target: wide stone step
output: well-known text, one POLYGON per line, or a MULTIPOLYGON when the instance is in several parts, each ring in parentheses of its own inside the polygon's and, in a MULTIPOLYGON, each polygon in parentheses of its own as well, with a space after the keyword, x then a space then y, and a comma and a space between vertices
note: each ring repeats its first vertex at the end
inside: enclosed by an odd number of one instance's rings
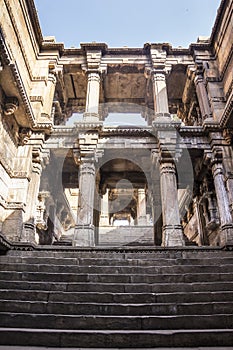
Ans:
POLYGON ((172 259, 183 258, 187 259, 192 258, 199 258, 203 259, 208 258, 219 258, 219 256, 228 258, 233 256, 231 251, 224 251, 219 249, 187 248, 188 249, 182 248, 183 249, 175 248, 163 248, 155 249, 147 248, 143 250, 142 247, 135 248, 131 249, 119 249, 117 248, 100 250, 95 248, 91 249, 67 249, 63 248, 61 251, 53 249, 52 250, 50 245, 42 250, 22 251, 16 250, 12 250, 7 253, 7 256, 16 257, 33 257, 62 258, 91 258, 98 259, 96 258, 115 259, 151 259, 149 258, 158 259, 172 259))
POLYGON ((163 266, 98 266, 92 265, 88 266, 70 265, 29 264, 23 264, 10 263, 6 264, 0 264, 1 271, 33 272, 64 273, 87 274, 125 274, 129 275, 134 274, 175 274, 198 273, 228 273, 233 272, 233 264, 231 265, 227 264, 210 266, 212 265, 185 265, 163 266))
POLYGON ((131 283, 93 283, 71 282, 69 283, 65 282, 39 281, 41 282, 16 280, 0 280, 0 288, 3 289, 32 290, 74 292, 104 292, 102 291, 113 293, 167 293, 168 291, 171 293, 182 292, 186 293, 195 292, 210 292, 219 291, 225 293, 225 291, 233 291, 233 282, 224 281, 226 282, 218 281, 201 283, 203 282, 160 283, 150 283, 152 284, 140 283, 135 284, 131 283))
POLYGON ((199 315, 177 315, 155 316, 130 316, 126 315, 122 316, 114 315, 80 315, 42 314, 18 313, 14 313, 0 312, 0 327, 42 328, 53 329, 72 329, 79 330, 83 329, 102 330, 117 330, 121 329, 138 330, 151 330, 162 329, 166 330, 171 329, 190 329, 223 328, 228 329, 233 328, 233 315, 225 314, 199 315))
POLYGON ((87 273, 83 274, 71 273, 65 273, 63 272, 59 273, 37 272, 28 272, 6 271, 0 271, 0 280, 13 280, 36 281, 70 282, 80 282, 113 283, 149 283, 147 284, 156 283, 181 283, 202 282, 233 281, 233 273, 197 273, 175 274, 145 274, 147 275, 139 274, 133 274, 129 275, 123 274, 95 274, 87 273))
POLYGON ((66 330, 31 329, 9 328, 0 328, 0 344, 15 345, 41 346, 54 347, 87 347, 100 348, 130 348, 163 347, 206 346, 231 346, 233 337, 233 330, 223 329, 187 330, 147 330, 143 331, 123 330, 72 330, 74 329, 66 330))
POLYGON ((125 259, 117 258, 119 259, 97 258, 73 258, 41 257, 34 257, 12 256, 0 256, 0 263, 3 264, 11 263, 20 264, 39 264, 60 265, 64 265, 97 266, 159 266, 194 265, 203 265, 212 266, 228 264, 233 264, 233 256, 231 257, 198 258, 180 258, 172 259, 158 258, 154 258, 149 256, 148 259, 125 259))
POLYGON ((228 301, 226 302, 220 302, 178 303, 163 304, 157 303, 125 304, 127 303, 98 303, 50 302, 25 301, 13 300, 0 300, 0 312, 13 312, 36 313, 70 314, 83 315, 90 315, 94 314, 99 315, 182 315, 187 314, 192 315, 196 314, 200 315, 211 314, 231 314, 233 309, 233 302, 228 301))
POLYGON ((228 291, 204 292, 189 292, 188 294, 183 292, 168 293, 121 293, 99 292, 94 293, 92 292, 55 292, 35 290, 36 291, 26 290, 8 290, 10 289, 2 290, 0 288, 0 299, 11 300, 32 301, 75 302, 88 302, 111 303, 161 303, 178 303, 199 302, 210 302, 233 301, 233 291, 228 291))

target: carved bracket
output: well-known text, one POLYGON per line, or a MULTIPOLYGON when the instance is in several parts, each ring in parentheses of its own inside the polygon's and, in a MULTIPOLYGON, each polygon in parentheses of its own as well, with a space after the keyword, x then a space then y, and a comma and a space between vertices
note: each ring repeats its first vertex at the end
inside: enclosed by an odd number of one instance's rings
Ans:
POLYGON ((6 97, 3 109, 4 115, 7 116, 13 115, 15 113, 19 106, 19 102, 17 97, 6 97))

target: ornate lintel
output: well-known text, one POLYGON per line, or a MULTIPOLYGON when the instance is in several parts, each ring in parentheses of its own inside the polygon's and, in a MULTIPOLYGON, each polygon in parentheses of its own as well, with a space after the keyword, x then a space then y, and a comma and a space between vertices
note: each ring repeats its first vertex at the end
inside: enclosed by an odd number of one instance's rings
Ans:
POLYGON ((92 154, 81 154, 80 163, 80 175, 86 174, 90 174, 94 176, 95 176, 95 156, 92 152, 92 154))
POLYGON ((161 149, 160 152, 159 160, 160 164, 167 163, 175 164, 176 158, 176 152, 175 150, 161 149))

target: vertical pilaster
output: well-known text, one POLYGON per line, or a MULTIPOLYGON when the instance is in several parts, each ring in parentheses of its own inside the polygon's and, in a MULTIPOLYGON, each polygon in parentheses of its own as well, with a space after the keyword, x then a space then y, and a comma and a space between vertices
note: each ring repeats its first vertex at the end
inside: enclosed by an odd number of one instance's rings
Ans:
POLYGON ((95 169, 94 160, 91 158, 84 158, 80 164, 79 181, 79 198, 77 218, 77 223, 75 229, 73 245, 78 246, 95 246, 95 238, 93 220, 94 199, 95 187, 95 169))
POLYGON ((44 112, 50 116, 51 115, 54 97, 55 89, 57 80, 56 75, 56 71, 55 66, 52 62, 49 66, 49 71, 48 78, 47 82, 46 95, 44 98, 45 103, 44 112))
POLYGON ((214 161, 212 164, 212 172, 214 180, 215 189, 217 200, 219 212, 221 226, 220 239, 220 245, 222 246, 229 245, 233 245, 233 227, 232 218, 231 214, 229 201, 224 179, 223 166, 220 161, 214 161))
POLYGON ((161 192, 162 207, 163 225, 163 234, 162 245, 167 247, 170 246, 184 246, 183 233, 182 227, 180 221, 179 209, 178 202, 177 185, 176 176, 176 170, 174 162, 172 161, 162 161, 160 165, 160 170, 161 192))

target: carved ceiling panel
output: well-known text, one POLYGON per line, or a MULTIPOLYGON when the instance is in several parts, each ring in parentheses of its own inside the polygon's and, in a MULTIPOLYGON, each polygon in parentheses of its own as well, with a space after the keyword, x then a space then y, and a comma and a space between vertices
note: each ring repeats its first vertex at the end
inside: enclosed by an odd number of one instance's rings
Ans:
POLYGON ((115 73, 113 74, 109 74, 105 77, 104 82, 104 90, 106 99, 121 99, 119 100, 126 99, 144 99, 146 94, 146 80, 143 74, 138 74, 134 73, 126 74, 115 73))

